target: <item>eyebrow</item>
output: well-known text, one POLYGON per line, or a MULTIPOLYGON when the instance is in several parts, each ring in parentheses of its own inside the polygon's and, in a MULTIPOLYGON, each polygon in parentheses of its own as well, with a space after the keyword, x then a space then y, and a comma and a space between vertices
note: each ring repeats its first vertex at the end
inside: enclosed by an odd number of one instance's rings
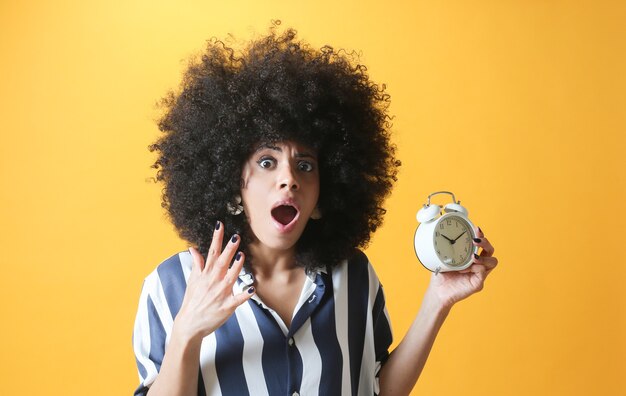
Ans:
MULTIPOLYGON (((263 144, 257 148, 255 152, 258 152, 264 149, 270 149, 275 151, 282 152, 282 150, 280 147, 274 146, 270 144, 263 144)), ((296 152, 295 157, 298 158, 310 158, 316 160, 315 156, 307 152, 296 152)))

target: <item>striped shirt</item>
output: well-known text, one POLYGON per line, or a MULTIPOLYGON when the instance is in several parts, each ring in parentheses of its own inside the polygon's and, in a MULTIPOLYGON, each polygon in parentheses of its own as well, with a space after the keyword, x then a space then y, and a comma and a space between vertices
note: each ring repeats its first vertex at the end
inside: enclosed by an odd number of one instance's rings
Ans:
MULTIPOLYGON (((375 395, 379 393, 378 378, 379 370, 388 357, 392 334, 382 287, 367 257, 360 250, 354 257, 327 271, 308 272, 289 329, 274 310, 264 304, 256 295, 236 309, 234 314, 217 330, 203 339, 200 353, 198 395, 375 395)), ((171 331, 174 319, 180 308, 192 265, 192 257, 187 250, 165 260, 144 281, 134 328, 133 345, 141 383, 134 395, 145 395, 159 372, 171 331)), ((251 281, 251 275, 243 270, 233 289, 236 294, 247 288, 251 281)))

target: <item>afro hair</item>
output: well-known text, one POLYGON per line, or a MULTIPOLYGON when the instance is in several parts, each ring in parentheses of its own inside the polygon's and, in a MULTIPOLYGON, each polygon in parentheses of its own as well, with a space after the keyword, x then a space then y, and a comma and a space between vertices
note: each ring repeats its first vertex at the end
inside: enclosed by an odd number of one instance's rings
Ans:
POLYGON ((162 204, 180 236, 206 254, 209 248, 216 220, 222 221, 228 233, 237 233, 243 238, 240 248, 252 262, 247 245, 254 239, 245 215, 232 215, 227 208, 240 193, 242 166, 259 144, 292 140, 317 150, 320 179, 320 192, 318 206, 324 217, 309 221, 296 246, 296 262, 309 270, 331 268, 368 244, 371 234, 382 224, 385 211, 382 204, 390 192, 400 163, 394 156, 396 147, 390 142, 390 118, 387 113, 390 97, 385 91, 385 85, 377 85, 369 79, 366 67, 358 63, 358 55, 326 46, 318 50, 296 38, 297 32, 290 28, 279 34, 274 22, 267 35, 250 42, 239 52, 214 38, 208 41, 206 51, 189 62, 178 91, 170 91, 161 101, 162 115, 157 124, 163 135, 148 148, 158 156, 152 167, 157 169, 156 182, 163 182, 162 204))

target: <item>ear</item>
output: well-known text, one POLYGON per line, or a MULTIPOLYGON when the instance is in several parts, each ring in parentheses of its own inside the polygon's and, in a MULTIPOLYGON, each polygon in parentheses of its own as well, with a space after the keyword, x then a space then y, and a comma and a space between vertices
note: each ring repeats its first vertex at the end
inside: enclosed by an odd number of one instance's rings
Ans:
POLYGON ((312 212, 310 216, 310 218, 314 220, 318 220, 322 218, 322 214, 318 206, 316 206, 312 212))

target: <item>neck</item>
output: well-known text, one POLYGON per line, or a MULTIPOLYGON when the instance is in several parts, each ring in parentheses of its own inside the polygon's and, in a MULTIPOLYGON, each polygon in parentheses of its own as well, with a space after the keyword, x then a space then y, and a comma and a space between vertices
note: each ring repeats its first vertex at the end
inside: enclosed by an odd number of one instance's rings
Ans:
POLYGON ((251 267, 256 278, 269 278, 281 274, 289 273, 298 268, 295 264, 295 246, 287 250, 278 250, 270 248, 259 243, 254 243, 250 245, 250 252, 252 255, 253 259, 251 267))

